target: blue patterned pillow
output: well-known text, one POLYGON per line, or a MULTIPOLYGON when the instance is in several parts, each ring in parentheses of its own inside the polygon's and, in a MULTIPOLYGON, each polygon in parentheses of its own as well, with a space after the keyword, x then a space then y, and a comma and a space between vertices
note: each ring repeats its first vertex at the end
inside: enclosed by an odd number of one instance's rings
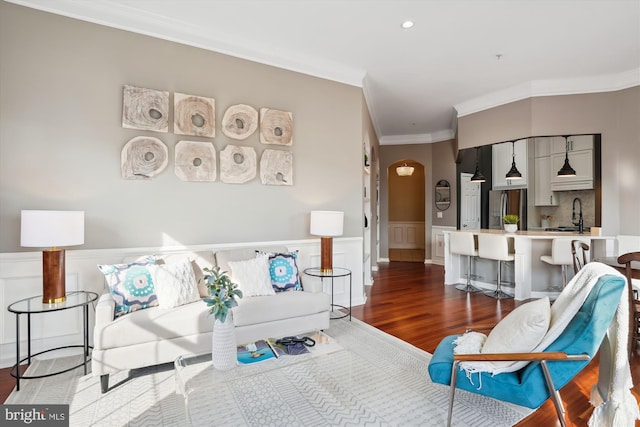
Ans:
POLYGON ((297 256, 297 250, 290 253, 269 253, 269 272, 273 288, 276 292, 289 291, 300 291, 302 288, 299 277, 299 270, 296 262, 297 256))
POLYGON ((159 305, 151 273, 148 268, 149 265, 155 265, 156 261, 154 257, 149 257, 144 260, 125 264, 105 265, 98 265, 98 269, 104 274, 112 296, 116 302, 115 313, 115 317, 117 317, 139 310, 159 305))

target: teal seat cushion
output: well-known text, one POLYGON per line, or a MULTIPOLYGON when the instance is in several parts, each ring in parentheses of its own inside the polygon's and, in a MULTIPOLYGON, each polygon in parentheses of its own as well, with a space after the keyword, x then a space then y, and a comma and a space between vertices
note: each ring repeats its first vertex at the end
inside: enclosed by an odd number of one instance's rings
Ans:
MULTIPOLYGON (((563 332, 545 351, 559 351, 574 355, 579 354, 586 354, 593 357, 597 352, 617 309, 625 283, 624 277, 612 275, 604 275, 598 280, 580 309, 563 332)), ((456 387, 475 393, 535 409, 544 403, 550 396, 539 362, 533 362, 518 371, 493 375, 489 373, 473 373, 469 379, 464 371, 459 369, 456 380, 456 387)), ((449 385, 451 380, 451 371, 453 363, 453 341, 460 335, 452 335, 444 338, 437 347, 429 364, 428 371, 433 382, 449 385)), ((573 361, 569 362, 547 362, 555 386, 558 390, 565 385, 590 362, 588 361, 573 361)))

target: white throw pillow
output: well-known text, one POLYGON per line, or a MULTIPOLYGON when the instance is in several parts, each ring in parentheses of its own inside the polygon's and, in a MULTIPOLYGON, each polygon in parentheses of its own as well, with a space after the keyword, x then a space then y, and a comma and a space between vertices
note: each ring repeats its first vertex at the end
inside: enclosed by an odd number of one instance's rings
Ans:
MULTIPOLYGON (((489 334, 482 348, 482 353, 522 353, 531 352, 541 341, 548 331, 551 315, 550 304, 548 296, 517 307, 496 325, 489 334)), ((496 373, 517 371, 530 362, 490 362, 493 367, 490 372, 496 373)))
POLYGON ((253 259, 238 261, 229 261, 228 263, 231 270, 232 281, 237 284, 239 288, 242 292, 244 297, 271 295, 276 295, 272 285, 269 270, 269 265, 268 254, 260 253, 253 259))
POLYGON ((172 308, 192 302, 200 300, 200 297, 191 261, 187 258, 182 261, 170 264, 152 265, 148 267, 153 279, 160 308, 165 309, 172 308))

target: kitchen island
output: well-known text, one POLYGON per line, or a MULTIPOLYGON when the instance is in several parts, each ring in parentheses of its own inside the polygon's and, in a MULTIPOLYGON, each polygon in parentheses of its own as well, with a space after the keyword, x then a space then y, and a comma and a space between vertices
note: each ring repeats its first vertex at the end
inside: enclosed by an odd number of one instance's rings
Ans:
MULTIPOLYGON (((515 254, 514 262, 503 262, 502 273, 503 290, 513 295, 516 300, 523 300, 548 296, 552 300, 560 293, 562 286, 561 267, 547 264, 540 260, 540 255, 551 255, 551 246, 554 238, 567 238, 585 241, 590 247, 589 260, 613 255, 615 237, 602 236, 572 232, 530 231, 519 231, 515 233, 507 233, 501 230, 480 229, 482 230, 467 230, 477 235, 482 233, 501 234, 507 237, 511 249, 515 254)), ((445 285, 453 285, 466 282, 467 257, 450 253, 449 246, 449 235, 458 231, 444 231, 445 267, 445 285)), ((472 261, 471 273, 472 277, 471 283, 476 287, 492 291, 496 287, 497 261, 475 257, 472 261)), ((573 267, 567 267, 569 281, 573 275, 573 267)))

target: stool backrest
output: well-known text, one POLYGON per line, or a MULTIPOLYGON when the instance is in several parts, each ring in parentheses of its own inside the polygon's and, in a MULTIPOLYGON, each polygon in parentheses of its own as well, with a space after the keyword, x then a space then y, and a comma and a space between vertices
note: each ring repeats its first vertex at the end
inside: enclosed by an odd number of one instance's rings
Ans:
POLYGON ((472 232, 460 231, 455 232, 451 232, 449 235, 449 242, 450 252, 455 254, 468 255, 472 256, 476 255, 476 248, 474 236, 472 232))
POLYGON ((576 274, 587 262, 587 253, 590 249, 590 246, 586 243, 580 240, 571 240, 571 248, 573 261, 574 273, 576 274))
POLYGON ((496 260, 511 260, 513 255, 509 253, 509 247, 507 238, 505 235, 495 234, 486 234, 482 233, 478 235, 478 257, 496 260))
POLYGON ((572 265, 573 261, 572 252, 572 238, 556 238, 552 240, 552 258, 555 264, 566 265, 572 265))

